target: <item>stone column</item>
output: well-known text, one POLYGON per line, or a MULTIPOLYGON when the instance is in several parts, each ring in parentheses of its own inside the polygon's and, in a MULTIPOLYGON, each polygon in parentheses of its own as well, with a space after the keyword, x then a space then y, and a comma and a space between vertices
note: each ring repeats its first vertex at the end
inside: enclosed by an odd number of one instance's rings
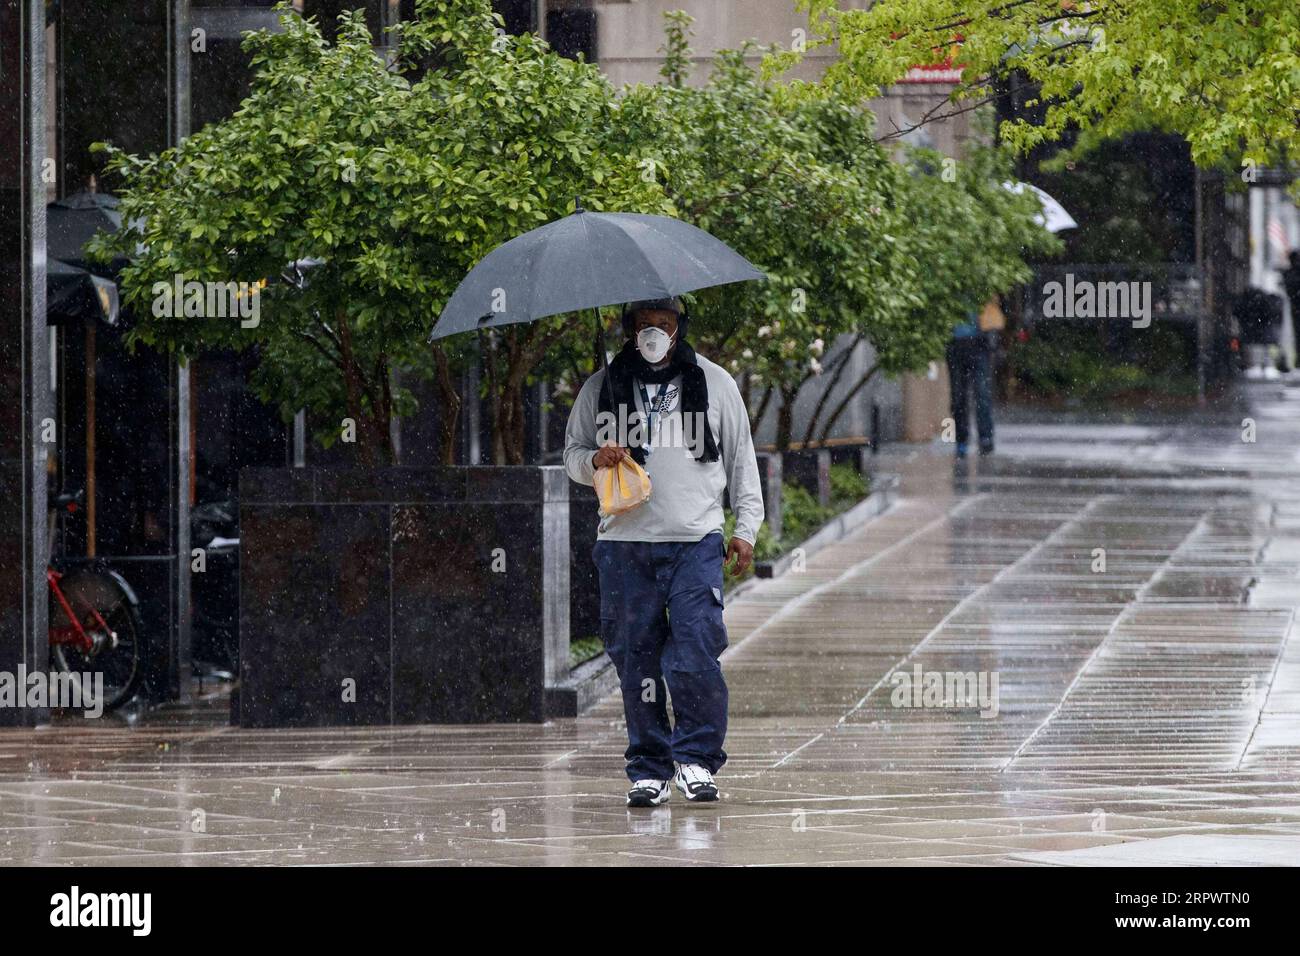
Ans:
MULTIPOLYGON (((46 324, 45 184, 41 173, 46 166, 45 5, 41 0, 0 0, 0 167, 0 670, 16 676, 20 664, 30 672, 48 667, 47 594, 44 572, 48 558, 46 461, 55 444, 50 442, 53 413, 49 384, 49 342, 46 324)), ((48 710, 5 706, 0 709, 0 725, 31 725, 48 720, 48 710)))
MULTIPOLYGON (((175 365, 172 374, 173 417, 170 440, 174 487, 172 497, 172 537, 175 553, 173 592, 172 644, 169 656, 169 698, 184 701, 190 698, 191 654, 191 558, 190 525, 193 454, 191 443, 191 371, 188 362, 175 365)), ((169 145, 177 145, 189 135, 191 122, 190 70, 190 41, 191 23, 190 0, 171 0, 169 15, 169 145)))

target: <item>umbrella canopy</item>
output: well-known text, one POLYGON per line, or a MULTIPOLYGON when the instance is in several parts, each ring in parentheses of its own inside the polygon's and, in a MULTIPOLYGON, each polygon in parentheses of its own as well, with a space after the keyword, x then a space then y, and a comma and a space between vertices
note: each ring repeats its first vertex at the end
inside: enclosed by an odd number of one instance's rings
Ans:
POLYGON ((546 316, 638 300, 665 298, 708 287, 765 278, 764 273, 715 237, 679 219, 644 214, 579 211, 510 240, 487 255, 474 267, 450 298, 428 340, 459 333, 537 320, 546 316))
POLYGON ((118 316, 119 301, 116 284, 110 280, 95 276, 83 269, 58 260, 49 260, 47 267, 47 325, 56 325, 89 319, 100 319, 111 325, 115 324, 118 316))
POLYGON ((1054 233, 1073 228, 1077 228, 1078 224, 1057 200, 1045 191, 1031 184, 1017 181, 1004 183, 1004 188, 1018 194, 1022 193, 1027 189, 1032 191, 1040 201, 1043 212, 1035 217, 1036 221, 1048 231, 1054 233))
POLYGON ((84 245, 98 232, 115 232, 123 226, 116 198, 108 194, 91 192, 80 192, 49 204, 47 208, 47 250, 50 257, 101 275, 110 275, 127 262, 123 256, 118 258, 108 265, 88 261, 84 245))

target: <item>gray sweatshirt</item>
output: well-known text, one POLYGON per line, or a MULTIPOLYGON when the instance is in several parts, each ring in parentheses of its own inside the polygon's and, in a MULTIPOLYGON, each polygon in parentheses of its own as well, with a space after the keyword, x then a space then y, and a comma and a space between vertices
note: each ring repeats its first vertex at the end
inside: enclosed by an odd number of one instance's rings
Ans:
MULTIPOLYGON (((723 528, 723 491, 729 487, 731 504, 736 516, 734 535, 753 544, 764 515, 760 480, 746 408, 734 379, 725 370, 697 353, 697 362, 705 373, 709 399, 708 420, 720 452, 720 461, 703 463, 695 459, 682 439, 693 434, 681 420, 681 376, 662 386, 644 385, 651 404, 661 409, 649 434, 650 449, 645 467, 653 485, 650 499, 630 512, 603 518, 597 533, 600 540, 656 542, 695 541, 723 528)), ((596 415, 605 373, 601 369, 582 386, 568 419, 564 457, 567 473, 575 482, 591 486, 595 477, 592 457, 599 447, 596 415)), ((638 412, 646 414, 640 385, 632 388, 638 412)))

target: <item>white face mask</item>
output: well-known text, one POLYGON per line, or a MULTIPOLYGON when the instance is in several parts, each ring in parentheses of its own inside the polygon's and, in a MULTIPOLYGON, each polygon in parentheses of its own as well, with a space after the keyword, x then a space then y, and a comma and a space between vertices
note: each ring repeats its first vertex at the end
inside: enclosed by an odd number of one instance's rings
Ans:
POLYGON ((638 351, 647 362, 653 365, 660 363, 667 354, 673 342, 673 338, 661 329, 656 327, 650 327, 640 331, 636 337, 638 351))

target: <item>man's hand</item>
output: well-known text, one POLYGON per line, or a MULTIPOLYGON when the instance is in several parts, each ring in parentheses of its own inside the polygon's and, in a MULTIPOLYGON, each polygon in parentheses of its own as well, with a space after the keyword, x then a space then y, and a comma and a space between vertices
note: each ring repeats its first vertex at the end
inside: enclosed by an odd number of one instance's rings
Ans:
POLYGON ((593 464, 594 468, 613 467, 626 457, 628 453, 626 449, 615 445, 609 445, 599 449, 593 456, 593 464))
POLYGON ((734 567, 727 572, 737 577, 743 574, 751 565, 753 557, 753 546, 746 540, 736 537, 732 537, 724 561, 724 569, 731 564, 733 557, 737 560, 734 567))

